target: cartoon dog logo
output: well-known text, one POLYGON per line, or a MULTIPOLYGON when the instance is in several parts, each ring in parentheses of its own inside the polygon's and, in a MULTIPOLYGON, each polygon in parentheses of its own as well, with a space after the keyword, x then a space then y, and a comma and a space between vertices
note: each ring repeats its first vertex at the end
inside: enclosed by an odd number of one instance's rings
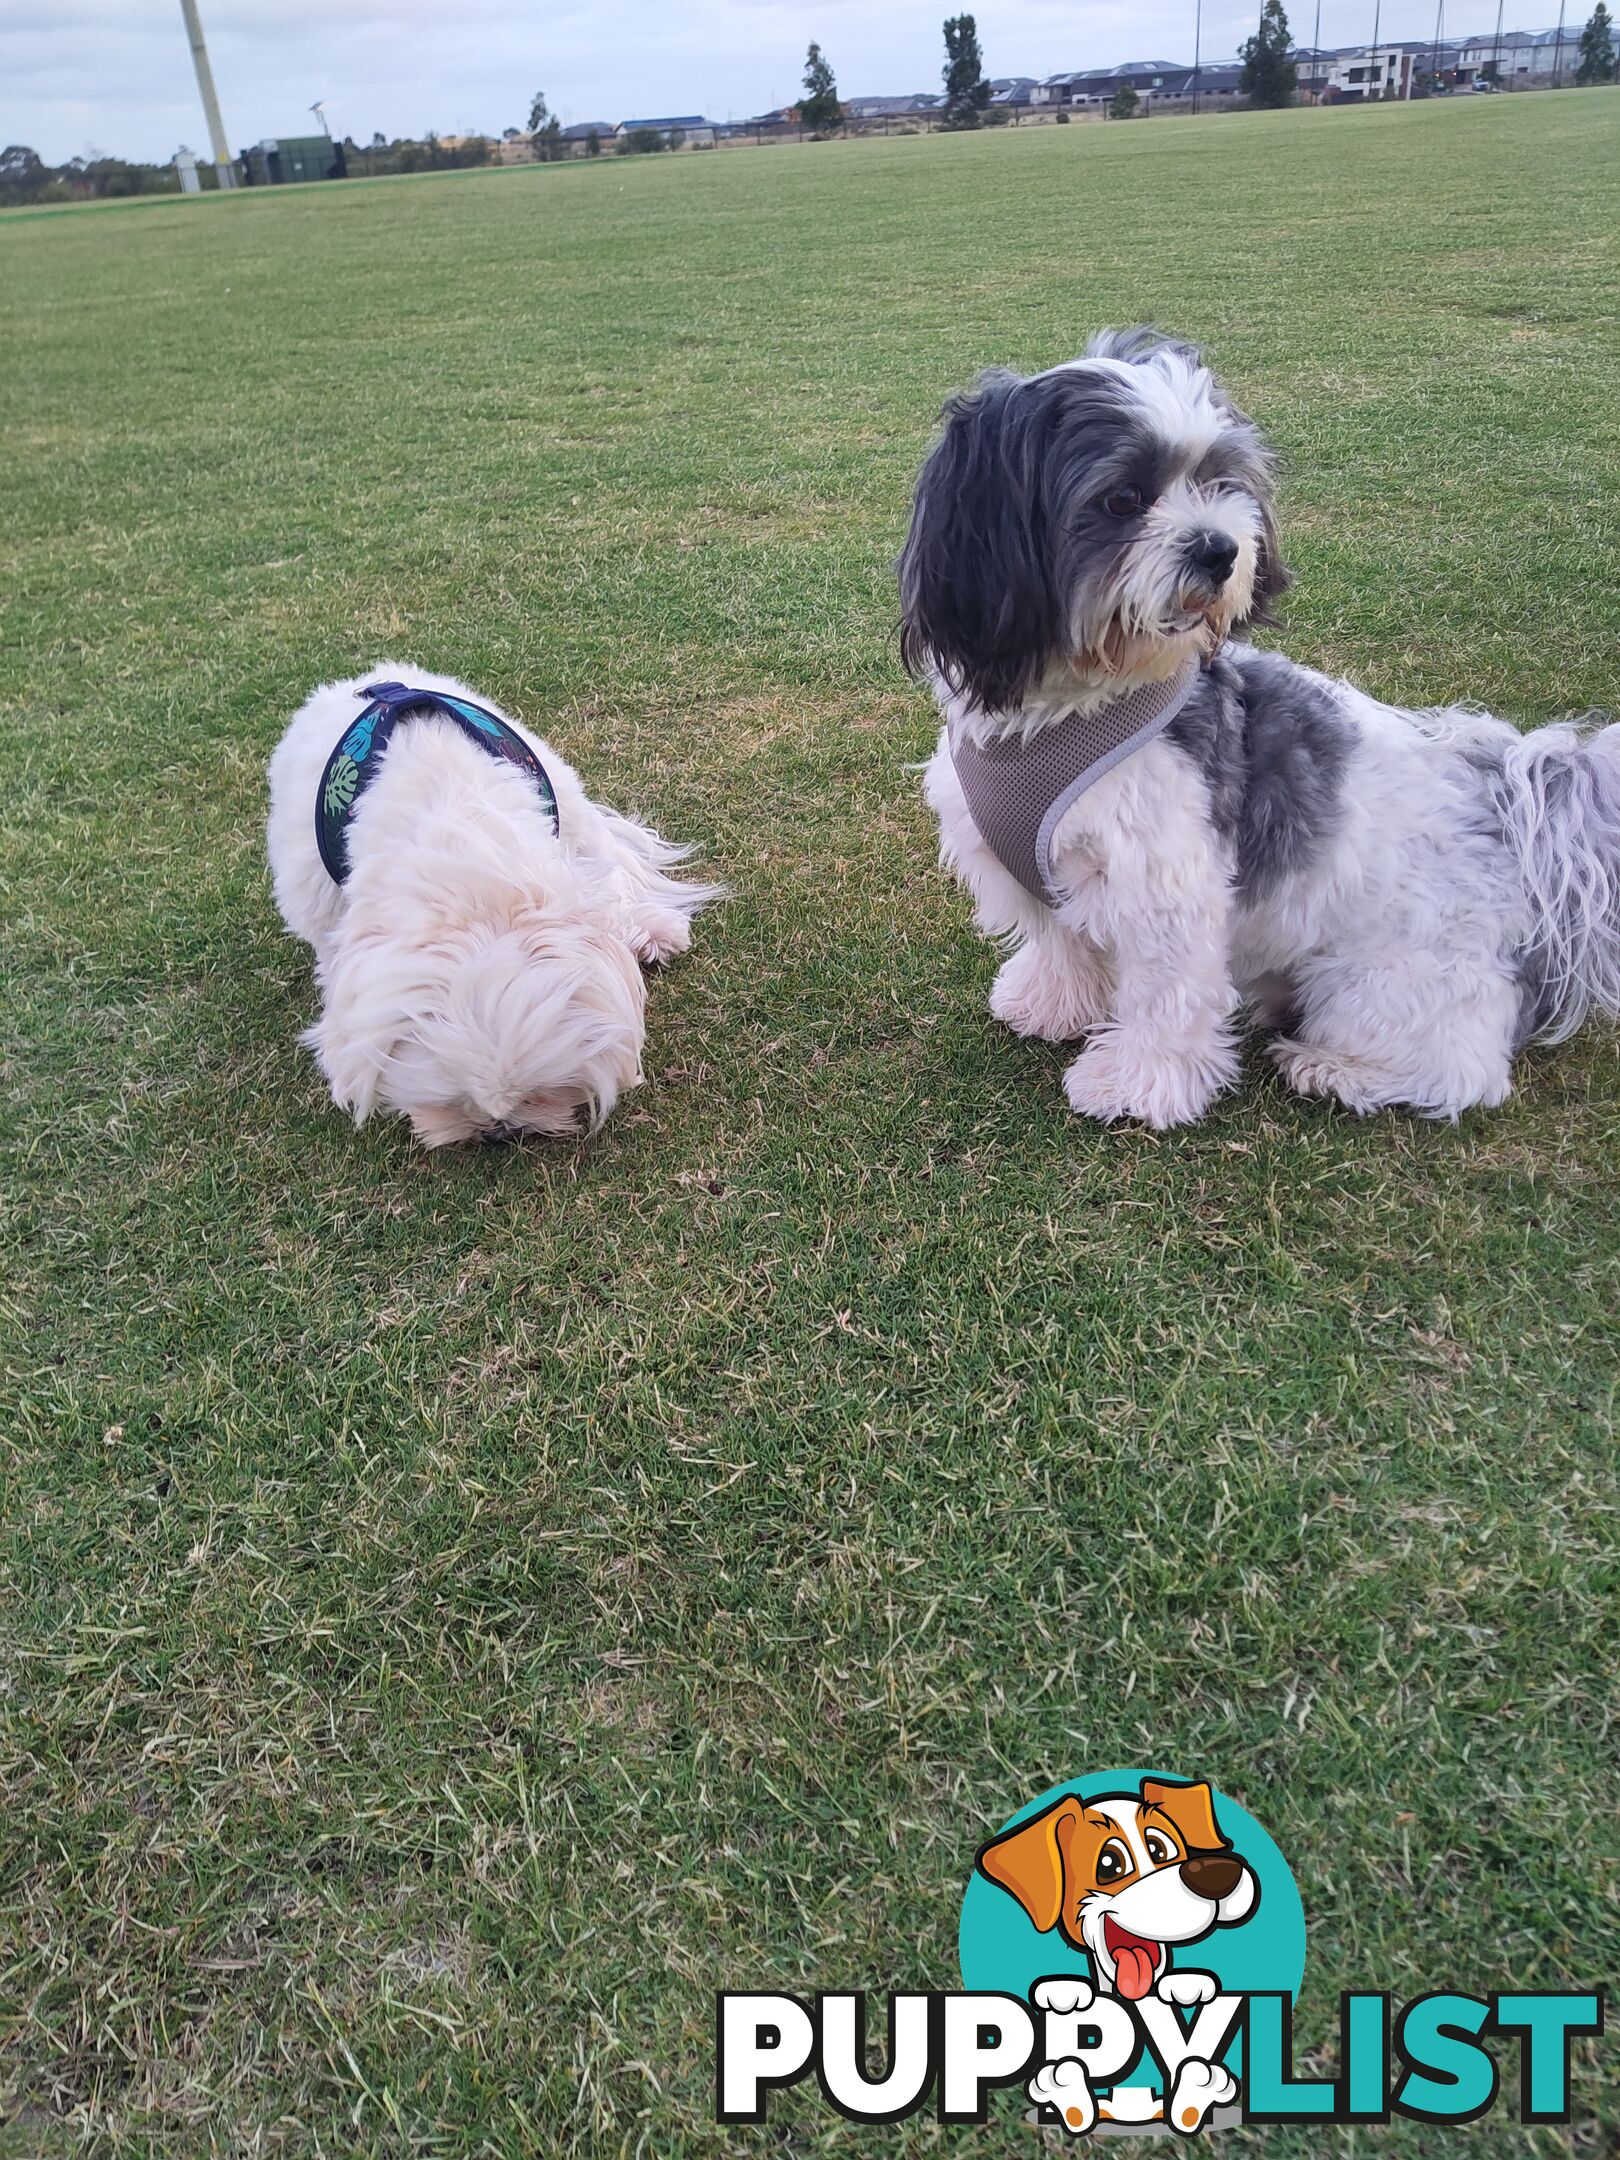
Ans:
POLYGON ((1040 1932, 1056 1929, 1071 1946, 1088 1954, 1097 1987, 1134 2001, 1145 1997, 1168 1970, 1172 1949, 1197 1942, 1218 1928, 1250 1918, 1259 1903, 1257 1877, 1218 1828, 1209 1784, 1144 1779, 1139 1794, 1112 1794, 1087 1800, 1065 1795, 1036 1816, 989 1841, 976 1856, 980 1872, 1015 1898, 1040 1932))
MULTIPOLYGON (((1115 1995, 1135 2004, 1149 1997, 1192 2008, 1215 1997, 1216 1984, 1207 1973, 1171 1973, 1172 1954, 1253 1916, 1259 1904, 1259 1879, 1219 1829, 1210 1785, 1143 1777, 1139 1792, 1064 1797, 988 1842, 977 1855, 978 1871, 1017 1900, 1039 1932, 1054 1931, 1089 1958, 1093 1980, 1042 1980, 1033 1993, 1036 2008, 1067 2019, 1086 2012, 1096 1995, 1115 1995)), ((1030 2099, 1053 2109, 1069 2131, 1084 2132, 1096 2121, 1164 2122, 1184 2133, 1200 2127, 1211 2109, 1236 2097, 1236 2083, 1220 2062, 1190 2055, 1178 2068, 1167 2102, 1144 2087, 1116 2087, 1110 2104, 1098 2105, 1080 2060, 1050 2061, 1029 2084, 1030 2099)))

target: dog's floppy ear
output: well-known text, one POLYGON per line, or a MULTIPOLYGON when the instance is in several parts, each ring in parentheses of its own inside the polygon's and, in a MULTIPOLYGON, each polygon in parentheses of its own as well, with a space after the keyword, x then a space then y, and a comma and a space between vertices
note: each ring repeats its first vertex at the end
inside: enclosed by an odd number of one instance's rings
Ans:
POLYGON ((1257 490, 1255 498, 1261 515, 1262 532, 1253 598, 1248 621, 1263 626, 1277 623, 1278 618, 1270 603, 1280 598, 1294 580, 1282 558, 1280 534, 1275 506, 1270 487, 1270 458, 1266 462, 1268 484, 1257 490))
POLYGON ((1168 1817, 1180 1832, 1188 1851, 1209 1852, 1230 1849, 1230 1841, 1220 1831, 1214 1813, 1212 1791, 1207 1782, 1182 1783, 1144 1778, 1141 1790, 1142 1805, 1168 1817))
POLYGON ((899 563, 902 661, 914 676, 932 667, 951 688, 987 714, 1013 709, 1040 674, 1062 636, 1063 608, 1053 581, 1044 466, 1054 406, 1046 385, 994 369, 946 403, 943 434, 924 465, 916 490, 911 526, 899 563))
POLYGON ((989 1841, 977 1855, 977 1866, 985 1876, 1015 1897, 1039 1932, 1047 1932, 1059 1923, 1064 1903, 1066 1830, 1080 1817, 1080 1802, 1067 1795, 1033 1818, 989 1841))
POLYGON ((1274 624, 1278 618, 1270 606, 1294 581, 1283 560, 1275 498, 1276 460, 1259 428, 1218 382, 1215 386, 1215 399, 1230 423, 1224 443, 1234 477, 1240 480, 1259 510, 1262 532, 1253 593, 1246 621, 1262 625, 1274 624))

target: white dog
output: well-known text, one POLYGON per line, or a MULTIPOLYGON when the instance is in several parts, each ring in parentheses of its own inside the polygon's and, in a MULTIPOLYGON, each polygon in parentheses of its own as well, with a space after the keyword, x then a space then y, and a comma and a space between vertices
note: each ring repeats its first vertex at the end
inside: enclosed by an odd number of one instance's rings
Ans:
POLYGON ((946 719, 925 787, 940 824, 942 860, 972 891, 980 929, 1008 947, 990 1009, 1021 1035, 1087 1042, 1065 1076, 1076 1112, 1167 1127, 1198 1118, 1237 1075, 1236 1016, 1241 1002, 1284 1033, 1272 1052, 1291 1086, 1366 1111, 1401 1103, 1443 1118, 1507 1099, 1517 1049, 1568 1037, 1591 1012, 1620 1012, 1620 728, 1547 727, 1529 735, 1474 711, 1401 711, 1229 637, 1283 587, 1268 456, 1256 431, 1189 347, 1138 332, 1103 334, 1081 359, 1028 379, 997 371, 947 405, 945 433, 923 469, 901 568, 904 658, 933 682, 946 719))
POLYGON ((306 1035, 337 1100, 359 1123, 380 1103, 406 1114, 425 1145, 596 1127, 640 1076, 646 1002, 641 967, 688 948, 690 919, 718 890, 666 874, 687 852, 592 799, 561 754, 453 679, 385 661, 361 676, 320 687, 295 715, 271 760, 268 841, 275 896, 289 929, 315 949, 322 1015, 306 1035))

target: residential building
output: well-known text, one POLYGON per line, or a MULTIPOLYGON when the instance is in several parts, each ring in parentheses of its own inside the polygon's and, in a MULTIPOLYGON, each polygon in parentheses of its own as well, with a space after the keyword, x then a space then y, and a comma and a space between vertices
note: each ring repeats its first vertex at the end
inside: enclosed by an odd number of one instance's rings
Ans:
POLYGON ((857 97, 843 100, 843 109, 846 120, 855 121, 884 120, 922 115, 940 110, 946 101, 941 93, 912 93, 903 95, 857 97))
POLYGON ((1152 91, 1146 100, 1148 112, 1190 113, 1196 107, 1199 112, 1234 109, 1244 102, 1241 86, 1242 66, 1234 61, 1200 65, 1199 69, 1180 68, 1168 75, 1161 87, 1152 91))
POLYGON ((1324 103, 1400 101, 1410 99, 1414 69, 1412 52, 1393 45, 1374 48, 1345 48, 1336 54, 1320 99, 1324 103))
POLYGON ((634 133, 646 131, 659 133, 671 146, 687 149, 712 147, 716 139, 714 125, 701 115, 687 115, 623 120, 612 132, 619 141, 634 133))
POLYGON ((1458 48, 1458 66, 1470 77, 1488 76, 1508 87, 1548 87, 1556 80, 1561 84, 1571 82, 1578 59, 1580 24, 1566 25, 1561 34, 1555 29, 1536 32, 1510 31, 1462 41, 1458 48))
POLYGON ((1314 104, 1322 102, 1336 54, 1333 49, 1306 48, 1302 46, 1290 49, 1289 57, 1296 66, 1298 96, 1304 101, 1314 104))

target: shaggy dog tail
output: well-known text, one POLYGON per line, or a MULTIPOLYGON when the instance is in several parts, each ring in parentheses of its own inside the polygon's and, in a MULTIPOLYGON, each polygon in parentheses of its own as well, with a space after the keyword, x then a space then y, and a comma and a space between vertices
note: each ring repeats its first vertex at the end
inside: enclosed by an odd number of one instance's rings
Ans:
POLYGON ((1507 744, 1493 792, 1505 839, 1518 864, 1529 909, 1528 937, 1521 961, 1528 989, 1524 1039, 1555 1043, 1569 1038, 1591 1014, 1620 1015, 1620 723, 1599 727, 1591 720, 1544 727, 1507 744))

